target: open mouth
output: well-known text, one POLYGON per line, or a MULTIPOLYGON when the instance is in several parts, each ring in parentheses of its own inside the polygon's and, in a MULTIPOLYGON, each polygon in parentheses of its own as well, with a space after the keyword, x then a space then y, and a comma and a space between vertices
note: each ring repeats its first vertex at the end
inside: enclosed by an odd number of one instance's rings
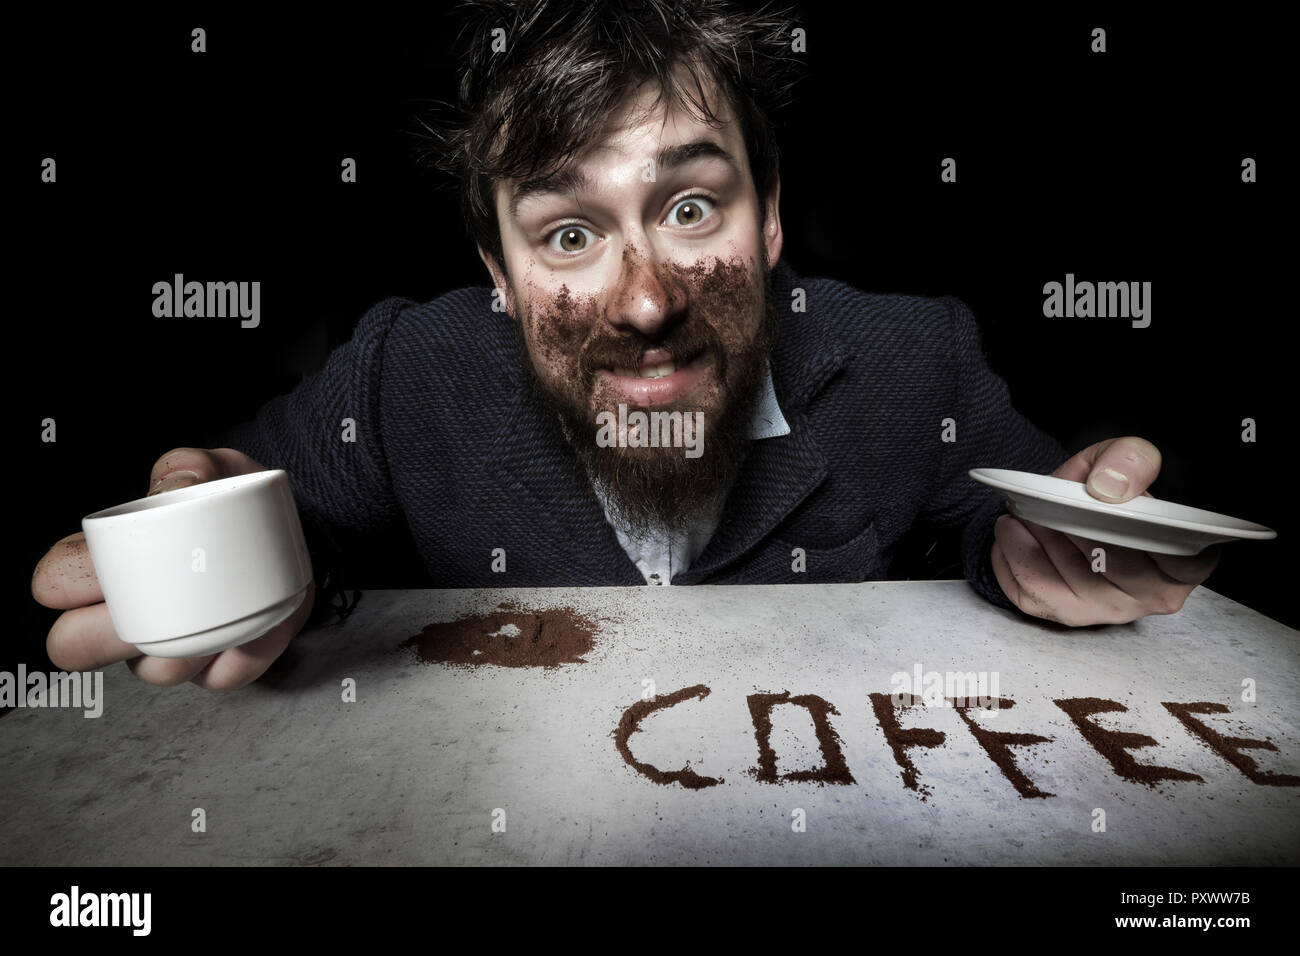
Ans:
POLYGON ((693 390, 700 381, 706 368, 711 364, 708 355, 702 352, 689 356, 674 357, 667 349, 653 348, 644 352, 637 366, 614 366, 598 370, 597 376, 606 380, 612 388, 617 398, 631 404, 653 405, 664 404, 682 399, 693 390))
POLYGON ((625 378, 652 379, 662 378, 677 372, 677 365, 673 360, 659 363, 644 363, 636 368, 628 367, 614 367, 612 371, 614 375, 625 378))
POLYGON ((681 368, 688 366, 697 358, 698 354, 676 358, 667 349, 653 348, 644 351, 639 366, 614 366, 608 369, 613 375, 622 378, 645 380, 655 380, 673 375, 681 368))

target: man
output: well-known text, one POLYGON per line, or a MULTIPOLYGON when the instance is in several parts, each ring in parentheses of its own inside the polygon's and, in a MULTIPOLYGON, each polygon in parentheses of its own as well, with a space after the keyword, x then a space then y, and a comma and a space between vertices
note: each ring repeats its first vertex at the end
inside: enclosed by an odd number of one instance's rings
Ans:
MULTIPOLYGON (((917 521, 961 530, 964 573, 981 596, 1002 607, 1069 625, 1116 623, 1175 610, 1213 568, 1216 553, 1177 559, 1108 546, 1106 573, 1090 570, 1091 542, 1002 515, 1002 498, 966 476, 978 465, 1019 469, 1084 481, 1098 499, 1115 503, 1143 493, 1161 468, 1156 447, 1135 436, 1102 441, 1071 456, 1012 409, 1005 386, 984 363, 973 315, 957 300, 868 295, 833 280, 801 278, 784 262, 777 152, 770 115, 789 90, 791 21, 781 16, 737 14, 714 2, 479 3, 461 93, 461 119, 438 134, 439 159, 461 177, 466 220, 494 285, 454 291, 424 305, 393 298, 374 306, 322 371, 227 435, 226 448, 170 451, 153 467, 151 494, 230 474, 280 467, 290 472, 320 581, 337 586, 344 563, 382 532, 406 535, 435 586, 458 587, 860 581, 884 577, 894 545, 917 521)), ((114 635, 79 534, 58 543, 37 568, 32 591, 43 604, 68 609, 50 631, 49 654, 58 666, 79 670, 122 659, 145 681, 229 690, 257 678, 308 619, 315 597, 261 639, 212 657, 179 661, 143 657, 114 635)))

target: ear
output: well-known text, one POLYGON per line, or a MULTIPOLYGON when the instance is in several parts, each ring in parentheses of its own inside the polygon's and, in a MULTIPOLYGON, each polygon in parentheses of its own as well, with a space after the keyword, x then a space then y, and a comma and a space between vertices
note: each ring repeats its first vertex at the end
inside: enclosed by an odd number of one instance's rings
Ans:
POLYGON ((516 316, 513 292, 500 265, 491 253, 480 244, 477 248, 480 257, 490 274, 494 290, 500 290, 500 294, 504 299, 507 311, 512 318, 516 316))
POLYGON ((765 214, 763 229, 763 241, 766 248, 769 268, 774 268, 778 261, 783 247, 783 236, 779 212, 780 186, 779 174, 774 176, 771 185, 763 199, 765 214))

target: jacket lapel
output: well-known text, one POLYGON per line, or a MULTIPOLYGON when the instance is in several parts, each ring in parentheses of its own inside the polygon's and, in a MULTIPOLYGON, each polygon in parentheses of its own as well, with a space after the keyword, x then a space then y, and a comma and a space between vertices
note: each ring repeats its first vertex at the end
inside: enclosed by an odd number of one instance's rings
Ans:
POLYGON ((674 577, 674 584, 697 584, 741 558, 763 540, 820 485, 827 475, 827 461, 812 433, 806 411, 808 404, 844 365, 843 350, 811 312, 793 313, 787 308, 799 279, 783 261, 773 273, 773 294, 783 317, 770 364, 779 406, 791 429, 789 435, 752 441, 740 473, 726 503, 714 536, 687 572, 674 577))
POLYGON ((501 316, 502 322, 493 324, 480 340, 490 357, 491 367, 501 369, 507 397, 499 426, 489 446, 487 470, 516 503, 516 525, 545 540, 566 543, 575 579, 617 585, 643 585, 645 580, 622 548, 586 478, 578 458, 564 436, 558 418, 532 395, 526 377, 520 369, 517 347, 509 317, 501 316))

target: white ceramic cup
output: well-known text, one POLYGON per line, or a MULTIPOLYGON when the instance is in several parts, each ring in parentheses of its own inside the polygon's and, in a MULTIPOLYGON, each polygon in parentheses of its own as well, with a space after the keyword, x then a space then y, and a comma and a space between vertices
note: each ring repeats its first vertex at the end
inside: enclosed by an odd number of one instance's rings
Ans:
POLYGON ((89 552, 117 635, 150 656, 177 658, 210 655, 254 639, 290 616, 304 601, 314 573, 286 471, 272 470, 202 483, 137 500, 88 515, 81 521, 89 552))

